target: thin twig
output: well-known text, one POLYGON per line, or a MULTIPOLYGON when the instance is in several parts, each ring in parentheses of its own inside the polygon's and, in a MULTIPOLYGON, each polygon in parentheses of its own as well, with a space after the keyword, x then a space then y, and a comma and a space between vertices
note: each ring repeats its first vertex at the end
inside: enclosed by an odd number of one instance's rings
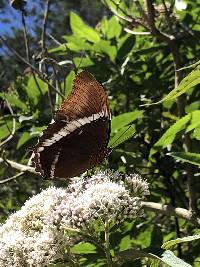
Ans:
POLYGON ((26 171, 31 173, 34 174, 39 175, 39 173, 35 171, 36 170, 32 167, 25 165, 20 164, 13 161, 9 160, 6 159, 6 160, 0 157, 0 163, 6 162, 8 164, 13 168, 19 170, 21 172, 26 172, 26 171))
POLYGON ((46 2, 46 6, 44 14, 43 26, 42 35, 42 53, 44 54, 46 51, 46 31, 48 19, 49 12, 50 8, 51 0, 47 0, 46 2))
POLYGON ((24 10, 23 12, 22 10, 22 21, 23 29, 25 44, 26 49, 26 53, 27 61, 30 62, 30 55, 29 40, 28 35, 26 27, 25 14, 24 10))
POLYGON ((125 31, 128 33, 135 35, 149 35, 152 33, 150 32, 141 32, 133 31, 128 28, 125 27, 124 30, 125 31))
POLYGON ((0 147, 4 145, 12 139, 15 133, 16 129, 16 120, 15 120, 13 111, 11 106, 7 100, 6 99, 7 105, 7 106, 10 112, 13 117, 13 126, 12 131, 8 137, 8 138, 4 140, 4 141, 0 143, 0 147))
POLYGON ((54 87, 48 80, 44 78, 41 72, 31 64, 25 59, 14 49, 8 44, 7 43, 3 37, 1 36, 0 35, 0 40, 6 45, 9 50, 17 56, 20 60, 26 64, 34 71, 38 74, 39 78, 49 85, 55 92, 59 94, 62 98, 63 99, 65 98, 63 94, 54 87))
POLYGON ((164 205, 159 203, 151 202, 142 202, 142 206, 145 210, 149 210, 157 213, 162 214, 169 216, 174 216, 185 219, 185 220, 193 222, 195 225, 200 226, 200 218, 196 217, 194 217, 192 212, 189 210, 182 208, 178 207, 176 208, 170 205, 164 205))
POLYGON ((45 34, 52 39, 55 43, 56 44, 62 46, 60 45, 65 45, 61 43, 55 38, 55 37, 48 33, 45 34))
POLYGON ((19 177, 23 174, 25 173, 23 172, 21 172, 13 176, 3 180, 0 180, 0 184, 2 184, 15 179, 19 177))

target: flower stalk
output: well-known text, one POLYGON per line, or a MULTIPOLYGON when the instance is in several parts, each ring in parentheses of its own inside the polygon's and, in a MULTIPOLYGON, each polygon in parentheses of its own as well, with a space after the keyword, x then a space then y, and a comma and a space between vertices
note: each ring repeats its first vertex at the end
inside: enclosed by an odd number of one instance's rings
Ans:
POLYGON ((111 267, 112 265, 112 261, 110 253, 110 239, 109 241, 110 229, 109 221, 107 218, 105 221, 105 250, 107 261, 108 267, 111 267))

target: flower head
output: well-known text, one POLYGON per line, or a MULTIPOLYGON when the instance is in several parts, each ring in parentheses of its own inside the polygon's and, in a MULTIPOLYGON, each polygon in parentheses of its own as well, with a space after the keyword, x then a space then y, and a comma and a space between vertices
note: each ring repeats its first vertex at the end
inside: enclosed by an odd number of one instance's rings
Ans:
POLYGON ((75 229, 81 231, 97 232, 100 226, 105 228, 105 223, 109 223, 110 227, 121 222, 127 218, 134 218, 141 214, 141 199, 149 193, 147 182, 142 180, 138 175, 131 175, 124 177, 117 172, 99 172, 90 177, 84 178, 77 178, 65 189, 51 187, 45 190, 28 200, 20 210, 10 216, 4 225, 0 226, 0 266, 5 267, 18 267, 33 266, 38 267, 47 266, 54 261, 63 257, 65 252, 65 247, 73 244, 74 240, 72 235, 70 237, 65 234, 67 229, 75 229))

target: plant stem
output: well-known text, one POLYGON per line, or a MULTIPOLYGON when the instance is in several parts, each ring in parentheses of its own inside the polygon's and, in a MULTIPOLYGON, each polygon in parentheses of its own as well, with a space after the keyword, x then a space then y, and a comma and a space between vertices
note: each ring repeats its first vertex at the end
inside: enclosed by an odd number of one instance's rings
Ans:
POLYGON ((105 248, 106 248, 105 250, 107 261, 108 266, 112 266, 112 261, 110 253, 110 247, 109 232, 110 228, 109 227, 109 223, 108 219, 106 219, 105 224, 105 248))

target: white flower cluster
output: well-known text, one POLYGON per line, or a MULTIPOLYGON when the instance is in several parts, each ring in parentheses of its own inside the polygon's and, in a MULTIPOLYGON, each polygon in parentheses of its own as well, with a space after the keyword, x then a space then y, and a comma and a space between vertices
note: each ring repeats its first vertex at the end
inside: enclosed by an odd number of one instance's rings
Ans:
POLYGON ((131 175, 124 178, 118 173, 109 171, 110 172, 100 172, 88 178, 78 178, 70 184, 67 189, 62 189, 51 187, 38 194, 27 201, 21 210, 10 216, 6 223, 0 227, 0 267, 22 267, 26 266, 30 267, 34 266, 36 267, 47 266, 56 259, 61 259, 64 255, 64 251, 65 247, 73 243, 72 236, 70 239, 66 234, 66 229, 73 228, 80 231, 88 231, 93 229, 95 231, 97 224, 103 227, 106 220, 112 226, 121 222, 127 218, 134 218, 140 214, 141 210, 141 199, 149 193, 147 182, 142 180, 138 175, 131 175))
POLYGON ((20 267, 35 266, 40 267, 49 265, 51 261, 62 257, 65 248, 68 243, 68 239, 63 235, 63 231, 52 225, 46 224, 43 218, 50 208, 51 206, 59 204, 66 193, 66 191, 62 189, 58 189, 51 187, 28 200, 22 208, 21 210, 11 215, 4 225, 0 226, 0 267, 20 267))
POLYGON ((79 230, 87 230, 96 223, 100 223, 104 224, 105 221, 109 221, 111 225, 117 224, 127 218, 134 218, 140 215, 141 207, 141 200, 144 196, 149 194, 148 183, 141 179, 139 175, 127 175, 125 178, 117 172, 106 171, 108 172, 99 172, 89 178, 85 179, 84 178, 77 180, 70 184, 68 190, 69 194, 65 196, 60 204, 49 211, 47 215, 48 221, 50 217, 52 223, 61 225, 65 228, 75 228, 79 230))

